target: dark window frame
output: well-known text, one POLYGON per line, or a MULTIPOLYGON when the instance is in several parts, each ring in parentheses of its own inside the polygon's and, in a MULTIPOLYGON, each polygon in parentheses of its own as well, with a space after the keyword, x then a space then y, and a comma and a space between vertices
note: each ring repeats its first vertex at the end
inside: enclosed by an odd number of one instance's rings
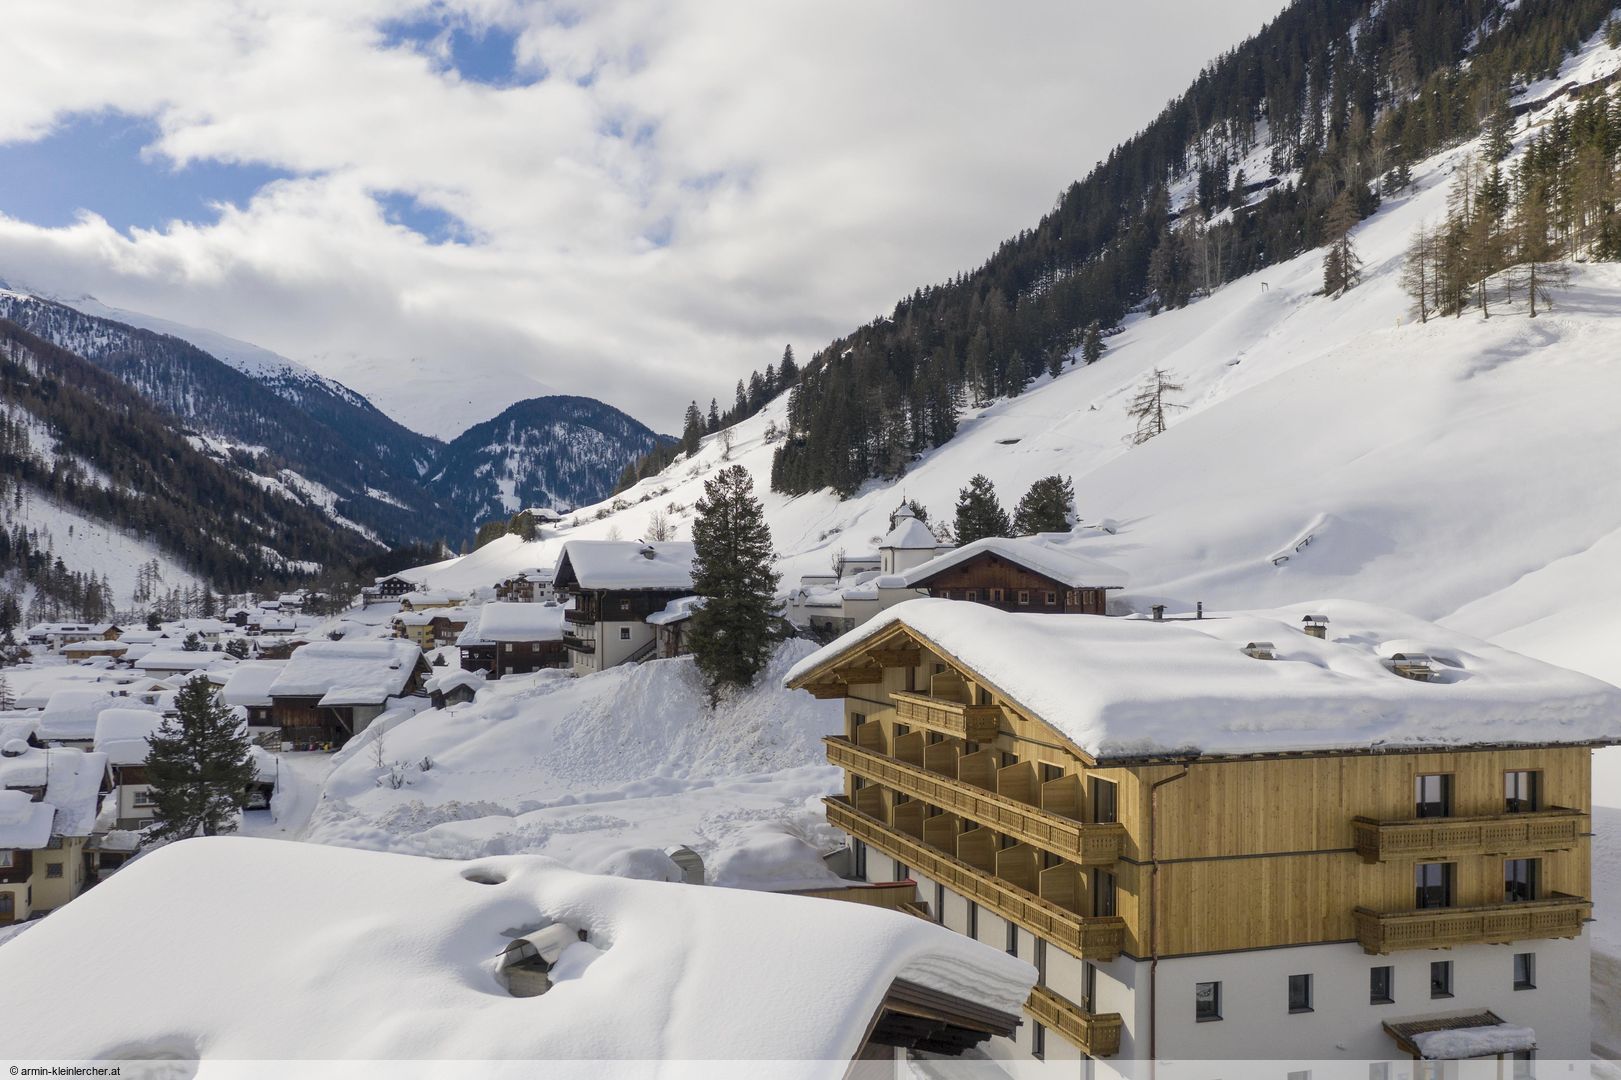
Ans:
POLYGON ((1369 985, 1369 1003, 1373 1005, 1394 1004, 1394 965, 1378 965, 1370 968, 1369 985))
POLYGON ((1218 1022, 1222 1020, 1221 1009, 1222 985, 1220 981, 1205 981, 1195 983, 1195 1023, 1218 1022), (1205 987, 1210 988, 1207 1003, 1205 987))
POLYGON ((1292 1014, 1309 1013, 1314 1011, 1314 981, 1311 973, 1288 975, 1288 1012, 1292 1014))
POLYGON ((1453 816, 1454 786, 1452 774, 1448 773, 1415 774, 1414 786, 1415 818, 1421 819, 1453 816), (1433 786, 1434 792, 1429 791, 1433 786))
POLYGON ((1512 960, 1512 987, 1513 991, 1532 990, 1536 989, 1536 956, 1535 952, 1514 953, 1512 960))
POLYGON ((1453 962, 1449 960, 1432 961, 1430 965, 1430 999, 1449 999, 1453 997, 1454 977, 1453 962))

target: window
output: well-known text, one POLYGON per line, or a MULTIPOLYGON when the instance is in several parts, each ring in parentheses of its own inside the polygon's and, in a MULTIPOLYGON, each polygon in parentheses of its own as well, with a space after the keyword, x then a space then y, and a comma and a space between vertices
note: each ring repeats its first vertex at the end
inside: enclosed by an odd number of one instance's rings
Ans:
POLYGON ((1045 606, 1056 606, 1057 600, 1057 593, 1054 591, 1045 591, 1045 606))
POLYGON ((1092 820, 1096 823, 1116 822, 1117 816, 1116 783, 1093 776, 1090 780, 1092 791, 1092 820))
POLYGON ((978 905, 973 901, 968 901, 967 922, 966 936, 972 939, 977 939, 978 922, 978 905))
POLYGON ((1019 590, 1017 593, 1017 603, 1021 606, 1028 606, 1030 601, 1030 594, 1028 590, 1019 590))
POLYGON ((1531 812, 1540 809, 1540 773, 1530 770, 1508 771, 1505 775, 1505 797, 1506 811, 1510 813, 1531 812))
POLYGON ((620 636, 620 640, 630 640, 631 636, 631 627, 621 627, 619 632, 620 636))
POLYGON ((1535 954, 1531 952, 1513 954, 1513 987, 1515 991, 1535 989, 1535 954))
POLYGON ((133 791, 132 805, 137 808, 146 808, 156 806, 156 801, 154 793, 150 788, 140 788, 133 791))
POLYGON ((1006 923, 1006 952, 1011 956, 1018 957, 1018 927, 1010 921, 1006 923))
POLYGON ((1116 879, 1113 873, 1094 869, 1090 874, 1092 890, 1092 915, 1098 917, 1108 917, 1116 915, 1116 879))
POLYGON ((1370 1004, 1389 1004, 1393 1002, 1393 966, 1377 966, 1370 969, 1370 1004))
POLYGON ((1416 776, 1415 787, 1416 816, 1422 818, 1450 816, 1452 803, 1452 777, 1447 774, 1431 774, 1416 776))
POLYGON ((1044 1058, 1045 1048, 1045 1027, 1038 1022, 1033 1025, 1032 1036, 1032 1046, 1031 1055, 1039 1061, 1044 1058))
POLYGON ((46 864, 46 878, 58 879, 63 877, 64 864, 60 862, 52 862, 46 864))
POLYGON ((1005 592, 1002 588, 993 588, 989 590, 989 600, 993 603, 1004 602, 1005 592))
POLYGON ((1047 960, 1046 941, 1037 935, 1034 939, 1034 964, 1038 972, 1037 985, 1045 985, 1046 980, 1047 960))
POLYGON ((1044 784, 1064 777, 1064 769, 1060 766, 1048 763, 1040 763, 1039 768, 1040 782, 1044 784))
POLYGON ((506 643, 504 647, 504 651, 509 654, 514 652, 514 643, 506 643))
POLYGON ((945 890, 944 885, 940 883, 936 883, 934 887, 934 905, 936 921, 944 925, 945 890))
POLYGON ((1097 967, 1092 961, 1083 961, 1082 995, 1081 1008, 1085 1011, 1090 1012, 1095 1011, 1097 967))
POLYGON ((623 599, 619 601, 619 610, 623 613, 629 613, 632 609, 632 605, 630 599, 623 599))
POLYGON ((979 597, 977 589, 968 589, 965 594, 968 601, 977 601, 979 597))
POLYGON ((852 864, 852 871, 858 879, 865 880, 867 875, 867 849, 865 844, 857 840, 851 840, 852 864))
POLYGON ((9 921, 15 917, 15 895, 9 891, 0 891, 0 917, 9 921))
POLYGON ((893 878, 896 881, 903 881, 909 879, 910 875, 909 869, 904 865, 898 862, 894 863, 893 878))
POLYGON ((0 869, 8 869, 14 867, 14 852, 10 850, 0 851, 0 869))
POLYGON ((1201 982, 1196 984, 1195 997, 1195 1022, 1211 1022, 1221 1020, 1221 982, 1201 982))
POLYGON ((1288 1008, 1290 1013, 1301 1013, 1313 1011, 1313 977, 1309 974, 1301 974, 1288 976, 1288 1008))
POLYGON ((1454 863, 1420 863, 1415 866, 1415 907, 1419 909, 1449 907, 1453 902, 1454 863))
POLYGON ((1432 998, 1449 998, 1453 996, 1453 966, 1451 961, 1435 961, 1430 964, 1430 992, 1432 998))
POLYGON ((1535 900, 1538 894, 1538 884, 1540 859, 1511 859, 1504 862, 1504 902, 1517 902, 1535 900))

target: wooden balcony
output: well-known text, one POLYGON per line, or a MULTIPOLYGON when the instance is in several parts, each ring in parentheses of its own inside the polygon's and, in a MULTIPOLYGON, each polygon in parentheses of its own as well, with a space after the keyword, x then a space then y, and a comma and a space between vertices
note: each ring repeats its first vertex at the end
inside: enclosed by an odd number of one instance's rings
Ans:
POLYGON ((1578 937, 1593 905, 1588 899, 1556 893, 1546 899, 1486 905, 1386 912, 1360 907, 1355 909, 1357 937, 1365 952, 1378 955, 1403 950, 1441 948, 1470 944, 1503 944, 1524 940, 1578 937))
POLYGON ((1433 860, 1473 854, 1502 854, 1562 850, 1576 846, 1584 831, 1585 815, 1579 810, 1557 807, 1548 810, 1469 817, 1426 818, 1394 821, 1357 817, 1352 820, 1355 850, 1368 863, 1405 860, 1433 860))
POLYGON ((987 827, 1024 843, 1083 865, 1108 866, 1117 862, 1126 830, 1120 823, 1081 823, 977 785, 940 774, 857 745, 842 737, 826 737, 828 761, 854 774, 987 827))
POLYGON ((995 705, 970 705, 960 702, 924 694, 905 692, 892 692, 897 719, 906 724, 979 743, 994 741, 998 732, 1002 715, 1000 707, 995 705))
POLYGON ((1125 921, 1118 917, 1084 917, 1002 880, 991 873, 886 827, 880 820, 860 811, 843 797, 825 797, 829 823, 983 907, 1045 939, 1076 957, 1105 963, 1117 957, 1124 946, 1125 921))
POLYGON ((917 897, 917 887, 915 882, 907 880, 898 882, 867 884, 854 883, 836 887, 793 891, 787 894, 817 898, 830 899, 900 911, 916 907, 917 897))
POLYGON ((1068 999, 1039 984, 1033 988, 1024 1010, 1033 1018, 1048 1028, 1059 1033, 1084 1053, 1092 1057, 1111 1057, 1119 1052, 1123 1020, 1119 1013, 1097 1014, 1086 1012, 1068 999))
POLYGON ((576 634, 565 631, 562 638, 562 644, 567 649, 584 653, 594 653, 596 648, 594 639, 580 636, 576 634))

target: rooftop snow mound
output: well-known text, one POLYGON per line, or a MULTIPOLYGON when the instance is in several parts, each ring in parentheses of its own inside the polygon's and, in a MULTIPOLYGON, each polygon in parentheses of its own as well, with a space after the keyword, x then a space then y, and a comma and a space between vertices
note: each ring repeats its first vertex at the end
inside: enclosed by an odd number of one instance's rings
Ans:
POLYGON ((900 576, 906 585, 911 586, 936 574, 962 564, 981 554, 988 553, 1028 568, 1068 587, 1125 588, 1129 578, 1125 571, 1071 549, 1037 537, 1017 538, 987 537, 969 543, 912 568, 900 576))
MULTIPOLYGON (((88 837, 95 822, 101 785, 107 769, 107 755, 70 748, 53 747, 45 749, 31 748, 18 756, 0 756, 0 788, 45 787, 41 804, 55 809, 53 833, 65 837, 88 837)), ((23 845, 9 845, 0 840, 0 847, 23 845)))
POLYGON ((225 705, 247 707, 266 707, 270 705, 270 688, 286 667, 288 660, 254 660, 242 662, 231 670, 221 690, 221 699, 225 705))
POLYGON ((35 1057, 97 1057, 152 1046, 156 1033, 180 1033, 208 1059, 322 1057, 452 1059, 758 1059, 784 1063, 772 1075, 840 1077, 891 983, 900 978, 1009 1012, 1018 1012, 1037 974, 1026 962, 915 917, 855 904, 579 873, 538 856, 505 856, 468 863, 263 839, 221 837, 193 839, 155 850, 0 949, 0 1014, 7 1016, 8 1052, 35 1057), (512 940, 502 931, 563 921, 587 930, 587 941, 567 948, 543 1000, 512 998, 495 981, 492 964, 512 940), (84 980, 79 973, 99 965, 151 973, 151 991, 133 996, 115 980, 84 980), (238 962, 220 962, 220 942, 233 941, 254 971, 247 981, 238 962))
POLYGON ((491 602, 481 606, 458 637, 458 645, 511 642, 557 641, 562 639, 564 607, 558 604, 491 602))
POLYGON ((365 687, 380 691, 382 697, 398 695, 404 690, 420 658, 420 650, 415 644, 399 639, 356 641, 312 642, 297 649, 268 689, 271 697, 323 697, 335 689, 365 687))
POLYGON ((1008 613, 973 603, 932 598, 907 601, 816 652, 791 669, 790 685, 853 648, 899 624, 954 657, 1000 694, 1053 726, 1100 761, 1154 754, 1258 754, 1337 749, 1448 747, 1488 744, 1589 744, 1621 741, 1621 690, 1598 680, 1541 662, 1393 610, 1350 601, 1320 601, 1274 610, 1161 622, 1082 615, 1008 613), (1448 658, 1426 682, 1401 677, 1383 662, 1387 642, 1423 642, 1431 655, 1448 658), (1306 612, 1328 618, 1327 640, 1306 636, 1297 627, 1306 612), (1258 662, 1243 651, 1255 641, 1274 642, 1275 662, 1258 662))
POLYGON ((931 550, 941 545, 939 541, 927 526, 909 514, 897 516, 896 523, 879 545, 880 549, 917 550, 931 550))
POLYGON ((104 710, 98 715, 95 728, 94 749, 107 755, 109 764, 118 766, 137 765, 145 762, 148 754, 150 736, 157 731, 163 720, 162 714, 151 710, 118 707, 104 710))
POLYGON ((696 552, 691 542, 658 542, 595 540, 569 540, 563 546, 556 573, 556 583, 560 587, 576 584, 585 589, 647 589, 690 590, 692 585, 692 563, 696 552))

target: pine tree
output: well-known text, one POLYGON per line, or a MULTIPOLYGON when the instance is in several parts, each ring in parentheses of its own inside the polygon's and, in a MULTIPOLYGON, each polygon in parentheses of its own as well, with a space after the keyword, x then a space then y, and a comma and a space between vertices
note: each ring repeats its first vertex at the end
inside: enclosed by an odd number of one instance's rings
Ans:
POLYGON ((204 647, 199 635, 195 632, 189 632, 183 640, 181 650, 187 652, 195 652, 204 651, 204 647))
POLYGON ((1488 161, 1495 163, 1505 160, 1513 150, 1514 118, 1508 107, 1506 96, 1500 95, 1487 120, 1484 136, 1484 152, 1488 161))
POLYGON ((706 420, 706 433, 713 434, 719 431, 721 427, 721 420, 718 408, 718 403, 716 399, 712 397, 706 420))
POLYGON ((237 659, 243 660, 248 659, 250 651, 248 641, 244 638, 233 638, 225 645, 224 652, 237 659))
POLYGON ((799 376, 799 368, 791 345, 786 345, 778 371, 778 377, 782 387, 792 386, 797 380, 799 376))
POLYGON ((1345 191, 1330 207, 1323 227, 1328 241, 1328 250, 1324 260, 1324 293, 1337 299, 1360 281, 1362 264, 1351 237, 1351 231, 1359 220, 1358 211, 1350 191, 1345 191))
POLYGON ((691 528, 694 548, 693 590, 706 600, 693 614, 690 640, 693 656, 709 687, 712 701, 724 687, 748 687, 769 661, 777 641, 775 592, 779 578, 773 567, 772 540, 760 501, 755 497, 749 472, 736 464, 721 470, 705 484, 704 496, 696 502, 697 516, 691 528))
POLYGON ((1155 368, 1142 384, 1128 409, 1128 415, 1138 422, 1131 440, 1134 445, 1140 445, 1167 431, 1167 411, 1185 409, 1186 406, 1167 401, 1165 395, 1180 392, 1185 389, 1184 385, 1171 382, 1169 372, 1155 368))
POLYGON ((1106 346, 1099 321, 1094 319, 1088 325, 1085 330, 1082 343, 1082 357, 1085 363, 1089 365, 1097 362, 1105 352, 1106 346))
POLYGON ((1036 480, 1020 501, 1016 509, 1013 521, 1013 531, 1020 536, 1044 532, 1065 532, 1070 529, 1074 500, 1073 483, 1067 478, 1055 474, 1036 480))
POLYGON ((705 429, 703 417, 694 400, 687 407, 684 419, 681 443, 682 449, 689 458, 696 454, 700 446, 705 429))
POLYGON ((976 474, 959 493, 955 518, 955 533, 959 546, 986 537, 1004 537, 1010 535, 1011 525, 1008 516, 998 500, 992 482, 982 474, 976 474))
POLYGON ((147 833, 157 839, 174 840, 200 835, 209 836, 234 831, 236 815, 245 804, 248 786, 256 777, 250 743, 233 710, 216 700, 215 689, 205 676, 197 675, 186 682, 177 694, 175 715, 166 715, 150 739, 146 767, 156 811, 147 833))

